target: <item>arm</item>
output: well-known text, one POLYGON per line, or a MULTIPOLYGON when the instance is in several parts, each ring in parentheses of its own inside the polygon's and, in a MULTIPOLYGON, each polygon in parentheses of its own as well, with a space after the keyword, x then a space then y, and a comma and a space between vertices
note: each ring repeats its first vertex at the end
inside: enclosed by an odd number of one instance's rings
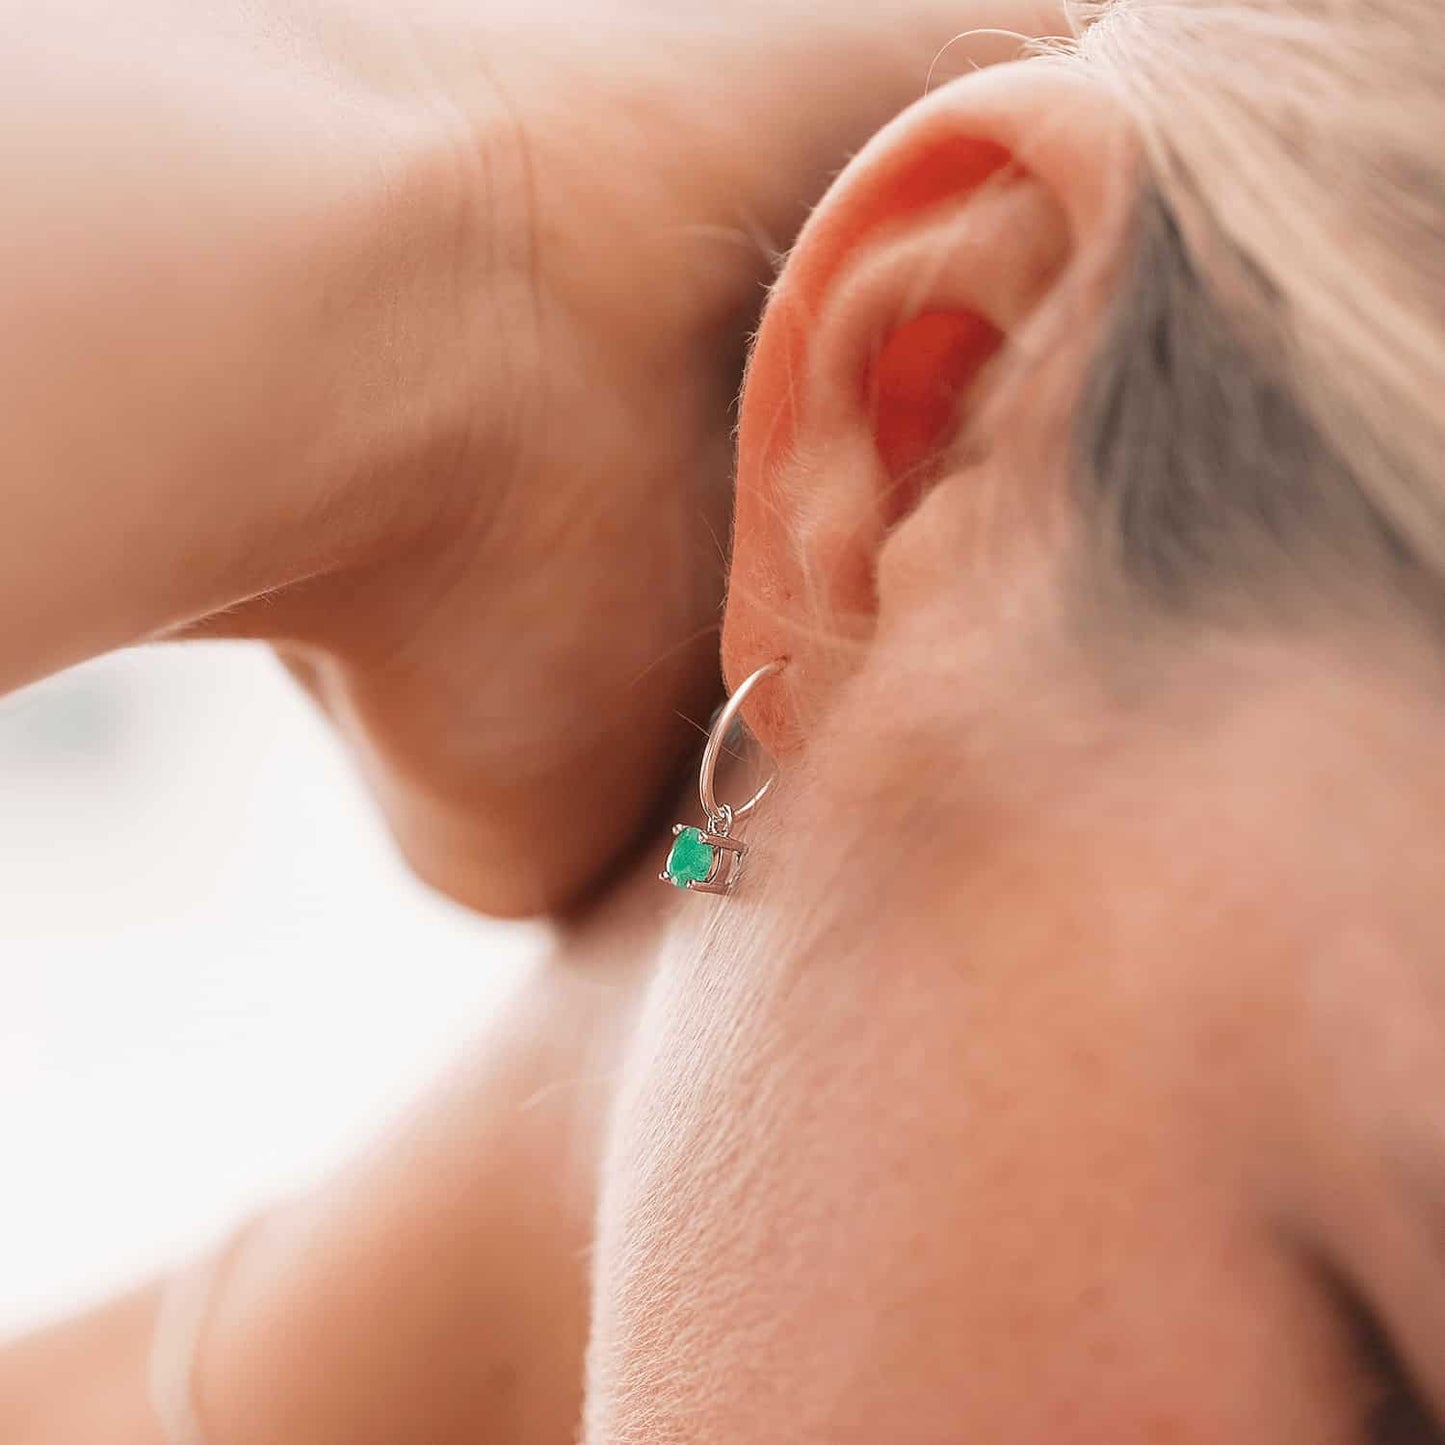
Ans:
MULTIPOLYGON (((716 687, 716 621, 738 363, 772 260, 845 153, 919 90, 938 52, 964 25, 1023 24, 1013 0, 918 0, 901 10, 864 0, 618 6, 600 33, 540 4, 487 29, 480 3, 143 1, 124 10, 72 0, 16 11, 0 61, 0 183, 0 507, 0 689, 140 637, 185 632, 273 639, 350 739, 409 858, 435 884, 482 908, 523 913, 573 900, 613 866, 669 784, 716 687)), ((430 1439, 414 1413, 465 1395, 454 1422, 469 1440, 515 1401, 516 1440, 570 1438, 580 1381, 594 1129, 608 1094, 571 1057, 593 1035, 590 1008, 543 989, 535 1017, 511 1015, 498 1030, 502 1055, 356 1173, 274 1222, 237 1261, 199 1377, 203 1405, 249 1440, 430 1439), (487 1334, 463 1359, 427 1348, 458 1312, 487 1334), (540 1076, 524 1060, 547 1037, 557 1041, 540 1076)), ((50 1445, 155 1445, 137 1377, 155 1300, 145 1293, 0 1359, 0 1436, 14 1418, 50 1445)), ((975 44, 948 52, 958 67, 984 58, 975 44)))
POLYGON ((433 462, 468 426, 487 433, 487 402, 501 387, 478 366, 486 351, 460 356, 457 311, 476 309, 496 278, 453 257, 468 224, 470 173, 494 174, 484 85, 476 85, 474 125, 423 107, 405 93, 417 43, 404 24, 352 4, 347 23, 389 60, 374 74, 360 73, 316 6, 284 25, 262 10, 151 0, 141 9, 85 4, 23 8, 9 18, 0 65, 0 210, 0 409, 0 617, 0 691, 112 646, 139 640, 312 577, 365 564, 433 522, 455 482, 433 462))
POLYGON ((716 628, 728 510, 730 416, 745 339, 777 253, 845 154, 935 76, 1014 46, 993 36, 949 46, 961 27, 1039 22, 1022 0, 915 0, 900 9, 868 0, 618 5, 579 23, 574 0, 507 6, 388 0, 147 0, 124 7, 72 0, 12 9, 0 75, 0 618, 0 692, 102 650, 157 635, 245 635, 273 640, 350 740, 408 860, 432 884, 487 912, 530 914, 572 903, 613 867, 670 784, 717 689, 716 628))

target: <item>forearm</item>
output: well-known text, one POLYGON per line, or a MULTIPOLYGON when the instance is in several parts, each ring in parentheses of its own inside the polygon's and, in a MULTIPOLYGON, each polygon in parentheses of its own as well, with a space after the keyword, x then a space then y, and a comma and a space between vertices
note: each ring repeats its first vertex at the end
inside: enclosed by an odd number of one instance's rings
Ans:
POLYGON ((12 16, 0 65, 0 115, 13 143, 0 150, 0 518, 0 692, 87 655, 173 627, 300 579, 359 564, 428 527, 448 501, 437 494, 438 465, 485 432, 485 399, 498 385, 474 328, 485 328, 496 245, 467 248, 488 166, 483 85, 475 81, 476 114, 427 89, 408 71, 406 24, 349 4, 344 46, 325 32, 326 15, 305 6, 305 32, 241 8, 147 2, 144 14, 107 7, 33 7, 12 16))

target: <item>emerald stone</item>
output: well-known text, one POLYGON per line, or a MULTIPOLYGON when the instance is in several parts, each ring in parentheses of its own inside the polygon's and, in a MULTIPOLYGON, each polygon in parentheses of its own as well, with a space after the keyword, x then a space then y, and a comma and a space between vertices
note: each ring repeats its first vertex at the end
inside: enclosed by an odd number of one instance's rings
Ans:
POLYGON ((713 868, 715 853, 713 847, 704 841, 703 834, 698 828, 690 827, 681 830, 676 836, 667 860, 666 876, 677 888, 686 888, 690 883, 706 881, 713 868))

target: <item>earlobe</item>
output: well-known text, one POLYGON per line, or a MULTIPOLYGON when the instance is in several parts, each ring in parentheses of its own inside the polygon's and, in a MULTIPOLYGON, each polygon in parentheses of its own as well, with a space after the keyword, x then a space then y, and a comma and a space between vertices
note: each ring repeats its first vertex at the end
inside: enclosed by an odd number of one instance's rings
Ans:
POLYGON ((733 571, 724 631, 724 666, 731 682, 770 658, 789 657, 788 684, 748 711, 753 729, 773 753, 785 752, 858 658, 876 623, 878 552, 936 484, 971 485, 970 462, 955 450, 959 436, 987 451, 978 418, 1000 357, 1028 350, 1021 340, 1039 312, 1078 278, 1081 261, 1116 246, 1128 213, 1128 145, 1113 105, 1071 66, 1055 60, 1031 60, 982 72, 946 88, 897 119, 856 158, 806 226, 764 316, 742 401, 733 571))

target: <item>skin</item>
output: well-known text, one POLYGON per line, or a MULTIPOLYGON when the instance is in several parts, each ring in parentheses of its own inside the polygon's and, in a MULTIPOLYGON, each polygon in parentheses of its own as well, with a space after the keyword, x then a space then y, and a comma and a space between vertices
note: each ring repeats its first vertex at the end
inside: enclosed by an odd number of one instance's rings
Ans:
MULTIPOLYGON (((1085 73, 1044 60, 975 76, 911 109, 858 156, 806 227, 763 324, 743 404, 736 545, 723 650, 734 683, 764 658, 789 657, 788 674, 750 716, 788 781, 754 842, 754 886, 717 927, 667 949, 630 1057, 600 1217, 588 1441, 1339 1441, 1430 1438, 1359 1329, 1367 1312, 1420 1403, 1445 1405, 1445 1256, 1438 1243, 1445 1042, 1438 900, 1445 864, 1433 753, 1441 715, 1439 653, 1387 607, 1369 620, 1233 632, 1109 614, 1080 586, 1067 421, 1110 291, 1136 165, 1126 121, 1085 73), (985 315, 1018 363, 1012 373, 980 354, 939 465, 924 479, 892 475, 869 365, 926 313, 985 315)), ((926 408, 928 386, 900 384, 886 406, 926 408)))
MULTIPOLYGON (((1137 165, 1126 120, 1083 73, 1036 61, 967 78, 909 109, 849 164, 798 240, 760 333, 743 402, 724 666, 734 686, 762 660, 789 661, 748 714, 783 781, 753 830, 746 888, 722 906, 656 886, 657 854, 572 923, 472 1067, 343 1180, 266 1220, 229 1270, 202 1350, 197 1392, 214 1440, 570 1439, 580 1410, 588 1445, 683 1441, 1358 1442, 1428 1438, 1380 1425, 1392 1388, 1349 1300, 1370 1314, 1418 1398, 1445 1409, 1445 1256, 1439 1246, 1445 1050, 1438 902, 1442 878, 1438 651, 1392 616, 1230 632, 1101 614, 1080 590, 1067 423, 1112 291, 1137 165), (919 315, 941 315, 957 424, 941 428, 919 315)), ((155 1441, 127 1387, 153 1298, 144 1295, 11 1355, 8 1388, 39 1440, 96 1439, 95 1418, 126 1422, 114 1438, 155 1441)))
MULTIPOLYGON (((596 1137, 635 980, 661 917, 633 925, 623 978, 578 908, 630 868, 716 694, 716 629, 732 423, 744 339, 779 251, 846 156, 926 82, 1015 52, 1017 40, 985 33, 960 41, 958 5, 756 5, 679 8, 615 4, 601 29, 581 27, 570 5, 178 3, 115 7, 73 0, 15 15, 0 64, 7 133, 25 140, 0 156, 4 194, 0 462, 0 608, 19 624, 0 636, 0 691, 124 643, 159 637, 240 636, 270 639, 348 739, 409 861, 435 886, 495 914, 571 909, 555 959, 480 1053, 475 1075, 442 1092, 406 1136, 311 1201, 277 1207, 236 1252, 200 1371, 209 1428, 250 1438, 395 1438, 440 1402, 432 1438, 569 1439, 578 1413, 596 1137), (515 1111, 553 1078, 573 1078, 579 1041, 602 1054, 584 1107, 515 1111), (455 1176, 439 1168, 408 1189, 415 1136, 439 1139, 434 1155, 475 1165, 464 1193, 488 1207, 457 1219, 455 1176), (332 1267, 297 1268, 289 1239, 325 1239, 332 1267), (435 1350, 436 1319, 466 1319, 453 1360, 435 1350), (354 1228, 358 1194, 392 1222, 384 1236, 354 1228), (573 1155, 577 1195, 538 1209, 573 1155)), ((7 1439, 154 1439, 140 1367, 157 1300, 152 1289, 0 1356, 0 1419, 7 1439)), ((1033 33, 1058 23, 1049 6, 978 0, 964 21, 1033 33)))
MULTIPOLYGON (((677 772, 713 696, 730 431, 744 340, 779 252, 849 151, 918 92, 941 50, 939 76, 1018 49, 1006 36, 957 45, 958 6, 918 1, 889 17, 851 0, 820 21, 803 2, 666 8, 617 0, 597 35, 565 4, 148 0, 140 9, 72 0, 12 19, 0 78, 7 132, 26 140, 0 158, 7 201, 0 316, 6 424, 0 446, 0 613, 23 620, 0 647, 0 690, 111 647, 165 634, 259 636, 275 641, 351 742, 408 860, 434 885, 492 914, 538 914, 578 901, 636 838, 677 772), (598 820, 617 845, 603 848, 576 819, 598 820)), ((977 0, 970 23, 1046 29, 1047 6, 977 0)))

